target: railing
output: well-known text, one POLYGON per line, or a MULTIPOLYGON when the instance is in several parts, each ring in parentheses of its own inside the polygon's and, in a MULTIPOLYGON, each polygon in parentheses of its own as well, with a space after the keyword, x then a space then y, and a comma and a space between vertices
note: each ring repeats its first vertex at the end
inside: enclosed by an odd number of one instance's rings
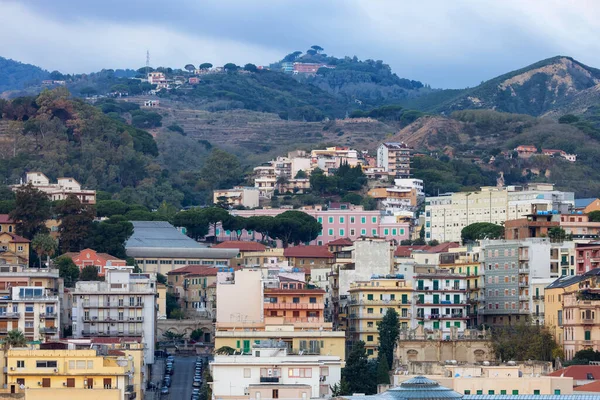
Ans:
POLYGON ((279 383, 279 377, 262 377, 261 375, 260 379, 260 383, 279 383))
POLYGON ((131 393, 135 391, 134 386, 135 385, 126 385, 125 388, 125 393, 131 393))
POLYGON ((306 309, 311 310, 318 310, 324 308, 324 302, 316 303, 276 303, 264 302, 264 309, 275 309, 298 310, 302 310, 306 309))
POLYGON ((529 285, 529 283, 527 282, 521 282, 520 280, 519 285, 519 287, 528 287, 529 285))
POLYGON ((284 323, 322 323, 324 322, 323 318, 315 317, 287 317, 285 318, 284 319, 284 323))
POLYGON ((524 295, 520 295, 519 298, 520 301, 527 301, 529 300, 529 296, 524 295))
POLYGON ((534 297, 533 295, 533 300, 544 300, 544 295, 535 295, 534 297))
POLYGON ((58 328, 56 327, 42 327, 39 329, 40 333, 49 334, 56 334, 58 330, 58 328))
POLYGON ((20 313, 16 312, 8 313, 9 312, 1 314, 0 315, 0 319, 7 318, 18 318, 20 317, 20 313))
POLYGON ((586 324, 594 324, 595 322, 596 321, 592 318, 582 318, 581 321, 581 323, 586 324))
POLYGON ((528 269, 530 268, 524 268, 520 267, 519 269, 519 273, 522 274, 528 274, 530 270, 528 269))
POLYGON ((40 318, 57 318, 57 313, 40 313, 40 318))

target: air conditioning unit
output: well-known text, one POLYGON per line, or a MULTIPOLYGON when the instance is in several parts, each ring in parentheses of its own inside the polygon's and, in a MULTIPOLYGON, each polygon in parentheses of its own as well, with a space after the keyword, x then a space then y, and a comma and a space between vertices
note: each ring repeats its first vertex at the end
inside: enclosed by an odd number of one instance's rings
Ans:
POLYGON ((56 369, 55 367, 54 372, 57 373, 58 371, 57 367, 56 369))
POLYGON ((272 377, 273 373, 273 370, 272 369, 268 369, 268 373, 267 371, 269 377, 272 377))
POLYGON ((63 382, 63 386, 67 386, 67 382, 63 382))
POLYGON ((10 367, 10 370, 13 371, 16 369, 14 367, 10 367))

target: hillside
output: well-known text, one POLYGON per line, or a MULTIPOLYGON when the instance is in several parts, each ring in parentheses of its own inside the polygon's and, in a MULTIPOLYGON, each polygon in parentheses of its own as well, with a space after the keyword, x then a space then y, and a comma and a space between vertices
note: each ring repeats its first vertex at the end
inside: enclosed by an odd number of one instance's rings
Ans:
POLYGON ((455 110, 472 109, 492 109, 498 111, 539 116, 549 113, 563 114, 577 109, 570 109, 575 102, 581 111, 600 100, 600 70, 589 67, 569 57, 559 56, 544 60, 526 67, 497 77, 483 83, 476 87, 459 91, 444 91, 444 93, 433 93, 431 98, 418 99, 408 105, 428 111, 448 114, 455 110))
POLYGON ((36 66, 0 57, 0 94, 5 91, 12 90, 20 90, 29 85, 34 84, 39 84, 43 79, 47 79, 50 73, 36 66))
POLYGON ((444 163, 453 160, 460 160, 477 165, 480 170, 493 172, 497 178, 502 172, 506 184, 517 184, 529 181, 544 181, 556 183, 559 188, 575 191, 578 196, 596 196, 600 191, 600 130, 591 123, 576 118, 568 123, 558 123, 546 118, 537 118, 526 115, 504 113, 488 110, 466 110, 454 112, 450 117, 436 116, 423 117, 398 132, 391 140, 405 141, 421 153, 433 155, 444 163), (533 145, 538 148, 562 150, 570 154, 577 154, 577 162, 571 163, 559 157, 552 157, 539 154, 527 159, 517 158, 512 150, 520 145, 533 145))

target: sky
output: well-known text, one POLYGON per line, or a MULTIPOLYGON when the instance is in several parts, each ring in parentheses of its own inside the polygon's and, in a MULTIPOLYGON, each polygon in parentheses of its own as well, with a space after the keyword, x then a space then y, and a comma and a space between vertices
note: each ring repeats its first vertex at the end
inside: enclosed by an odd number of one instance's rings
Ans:
POLYGON ((418 80, 435 88, 459 88, 476 86, 483 81, 556 55, 570 56, 587 65, 600 68, 600 0, 359 0, 107 0, 0 0, 0 56, 67 73, 86 73, 108 68, 138 68, 145 65, 148 49, 151 66, 182 67, 189 63, 197 65, 204 62, 222 65, 226 63, 267 65, 296 50, 304 51, 313 45, 321 45, 327 54, 339 57, 356 56, 360 59, 384 60, 399 77, 418 80))

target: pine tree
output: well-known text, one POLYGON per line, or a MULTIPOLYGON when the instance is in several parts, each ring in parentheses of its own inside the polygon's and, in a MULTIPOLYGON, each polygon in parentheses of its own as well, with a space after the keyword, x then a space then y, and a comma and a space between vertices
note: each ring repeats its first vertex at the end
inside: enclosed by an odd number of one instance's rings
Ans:
POLYGON ((389 373, 389 366, 387 362, 386 357, 380 355, 382 354, 381 352, 378 358, 377 379, 377 383, 380 384, 390 384, 389 373))
POLYGON ((389 308, 382 320, 378 325, 379 339, 379 346, 378 350, 379 356, 385 358, 388 368, 393 365, 394 353, 395 346, 399 336, 399 318, 397 313, 393 308, 389 308))

